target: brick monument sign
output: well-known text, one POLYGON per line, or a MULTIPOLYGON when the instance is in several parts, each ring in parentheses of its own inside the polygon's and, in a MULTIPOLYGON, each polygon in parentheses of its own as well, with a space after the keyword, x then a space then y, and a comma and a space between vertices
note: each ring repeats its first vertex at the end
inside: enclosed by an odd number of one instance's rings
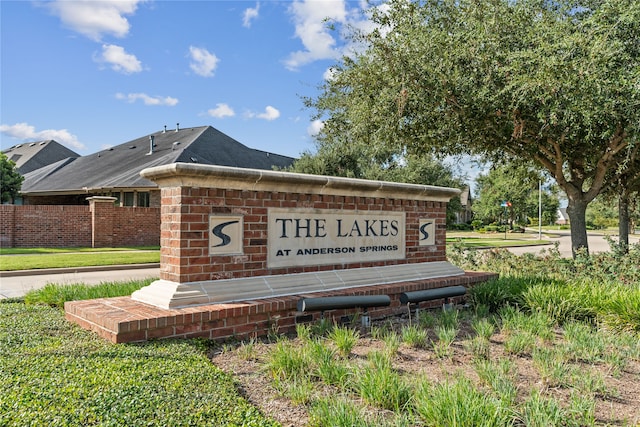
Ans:
MULTIPOLYGON (((115 342, 138 341, 152 338, 202 336, 215 339, 261 335, 276 327, 282 332, 292 330, 297 322, 310 320, 315 316, 296 312, 296 302, 304 296, 365 295, 390 295, 392 306, 372 310, 371 315, 384 316, 403 310, 398 300, 399 293, 455 285, 468 285, 488 279, 492 274, 464 272, 446 261, 446 204, 459 190, 450 188, 205 165, 175 163, 143 170, 140 175, 157 183, 161 190, 161 256, 160 279, 129 297, 66 303, 67 317, 115 342)), ((343 315, 350 310, 335 310, 334 315, 343 315)))

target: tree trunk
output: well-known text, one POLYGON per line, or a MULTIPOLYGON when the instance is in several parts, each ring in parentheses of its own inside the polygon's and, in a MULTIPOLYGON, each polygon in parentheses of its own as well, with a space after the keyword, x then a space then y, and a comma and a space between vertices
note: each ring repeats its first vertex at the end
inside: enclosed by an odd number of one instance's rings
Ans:
POLYGON ((572 252, 574 259, 578 250, 583 249, 588 253, 588 242, 586 226, 586 210, 588 203, 582 198, 568 195, 569 200, 567 208, 567 213, 570 220, 572 252))
POLYGON ((629 210, 628 199, 623 193, 619 198, 619 243, 620 249, 624 254, 628 253, 629 247, 629 210))

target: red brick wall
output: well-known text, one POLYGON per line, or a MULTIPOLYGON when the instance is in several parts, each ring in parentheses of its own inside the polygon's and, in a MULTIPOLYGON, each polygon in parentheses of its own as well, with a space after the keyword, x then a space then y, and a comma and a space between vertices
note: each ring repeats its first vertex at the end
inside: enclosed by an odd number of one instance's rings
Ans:
POLYGON ((257 191, 180 187, 162 187, 161 270, 160 275, 162 279, 180 283, 231 278, 294 273, 436 261, 445 261, 446 202, 440 202, 364 197, 257 191), (267 208, 286 208, 331 209, 347 211, 393 211, 406 213, 406 259, 400 260, 279 268, 267 268, 267 208), (209 238, 208 223, 209 214, 242 214, 244 218, 244 251, 243 255, 209 256, 208 251, 209 238), (418 222, 420 217, 428 217, 436 220, 436 247, 418 246, 419 237, 418 222))
POLYGON ((3 219, 0 232, 3 247, 60 247, 91 246, 91 215, 87 206, 52 205, 40 206, 25 206, 1 205, 0 210, 3 219), (5 223, 4 218, 13 214, 13 223, 5 223))
POLYGON ((160 208, 140 208, 124 207, 122 208, 115 208, 115 214, 113 218, 113 245, 116 247, 131 246, 156 246, 160 244, 160 208))
MULTIPOLYGON (((0 246, 5 247, 92 247, 92 214, 89 206, 55 205, 30 205, 26 206, 6 205, 0 205, 0 246)), ((111 246, 159 245, 159 208, 113 208, 113 225, 110 230, 98 228, 99 232, 111 234, 106 240, 111 239, 111 246)), ((104 241, 105 236, 95 236, 100 240, 104 241)))

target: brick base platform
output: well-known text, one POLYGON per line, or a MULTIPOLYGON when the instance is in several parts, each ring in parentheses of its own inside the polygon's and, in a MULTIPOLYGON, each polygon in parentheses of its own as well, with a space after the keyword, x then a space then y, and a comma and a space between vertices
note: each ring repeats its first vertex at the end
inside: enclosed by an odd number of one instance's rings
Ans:
MULTIPOLYGON (((373 319, 404 313, 408 309, 399 302, 400 293, 458 285, 469 287, 496 277, 494 273, 467 272, 462 276, 352 288, 329 292, 318 292, 305 294, 231 303, 197 306, 178 309, 163 309, 135 301, 128 297, 121 297, 69 302, 65 303, 66 318, 114 343, 136 342, 164 338, 187 338, 200 337, 222 341, 229 338, 244 339, 265 335, 271 331, 282 333, 293 332, 297 323, 305 323, 318 319, 321 313, 302 313, 297 311, 297 301, 301 298, 346 295, 390 295, 391 306, 370 309, 368 313, 373 319)), ((342 316, 361 311, 360 309, 326 311, 325 315, 337 319, 342 316)), ((437 301, 430 306, 442 303, 437 301)))

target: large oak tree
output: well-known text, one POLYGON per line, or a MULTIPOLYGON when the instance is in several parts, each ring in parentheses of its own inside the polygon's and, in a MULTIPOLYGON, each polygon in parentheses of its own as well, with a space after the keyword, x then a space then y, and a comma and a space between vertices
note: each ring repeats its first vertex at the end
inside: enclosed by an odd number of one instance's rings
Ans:
POLYGON ((608 183, 608 177, 621 176, 624 160, 635 153, 640 124, 640 3, 636 0, 413 0, 392 0, 369 10, 376 29, 365 33, 353 31, 354 38, 365 46, 360 54, 341 60, 318 97, 306 101, 325 122, 320 138, 324 142, 352 140, 400 151, 405 148, 412 153, 430 152, 435 149, 442 154, 469 153, 482 155, 490 159, 516 158, 535 161, 550 173, 567 196, 573 249, 588 248, 585 218, 586 207, 608 183))

